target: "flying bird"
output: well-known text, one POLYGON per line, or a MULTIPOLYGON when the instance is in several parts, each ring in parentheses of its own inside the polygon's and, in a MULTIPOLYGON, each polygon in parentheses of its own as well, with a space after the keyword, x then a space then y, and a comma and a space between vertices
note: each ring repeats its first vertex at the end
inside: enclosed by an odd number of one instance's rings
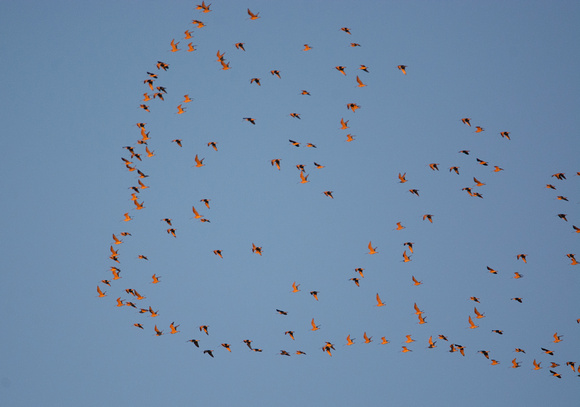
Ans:
POLYGON ((397 67, 402 73, 406 75, 406 70, 407 66, 405 65, 398 65, 397 67))
POLYGON ((254 14, 254 13, 251 12, 249 8, 247 10, 248 15, 249 15, 251 20, 254 20, 260 18, 258 15, 259 15, 259 12, 254 14))
POLYGON ((371 241, 369 241, 368 247, 369 249, 369 253, 367 254, 375 254, 379 252, 376 251, 377 247, 372 247, 371 241))

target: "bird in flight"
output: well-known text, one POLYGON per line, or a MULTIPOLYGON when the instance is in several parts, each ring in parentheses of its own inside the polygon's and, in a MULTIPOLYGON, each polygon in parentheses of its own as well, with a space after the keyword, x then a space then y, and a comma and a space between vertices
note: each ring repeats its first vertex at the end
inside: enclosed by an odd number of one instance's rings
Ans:
POLYGON ((260 254, 258 255, 262 256, 262 247, 255 246, 255 245, 256 244, 252 243, 252 252, 255 253, 260 254))
POLYGON ((196 153, 195 159, 196 165, 194 166, 199 167, 204 166, 203 162, 205 158, 201 159, 201 160, 199 159, 197 154, 196 153))
POLYGON ((336 66, 335 69, 336 69, 344 75, 346 75, 345 70, 345 66, 336 66))
POLYGON ((297 288, 301 285, 299 283, 297 286, 296 282, 293 282, 292 285, 292 293, 295 293, 300 291, 302 291, 297 288))
POLYGON ((412 280, 415 286, 421 285, 422 283, 422 281, 415 280, 417 279, 413 276, 412 275, 412 280))
POLYGON ((254 20, 260 18, 258 15, 259 15, 259 12, 254 14, 254 13, 251 12, 249 8, 248 7, 247 12, 249 15, 251 20, 254 20))
POLYGON ((308 51, 312 49, 312 47, 307 44, 304 44, 304 48, 303 51, 308 51))
POLYGON ((316 325, 314 321, 314 318, 312 318, 311 325, 312 326, 311 330, 313 331, 320 330, 319 325, 316 325))
POLYGON ((254 118, 246 117, 242 119, 245 120, 249 122, 254 125, 256 124, 255 121, 255 119, 254 118))
POLYGON ((405 65, 399 65, 396 67, 400 70, 401 70, 402 73, 406 75, 406 70, 407 66, 405 65))
POLYGON ((377 306, 378 307, 385 306, 385 303, 382 302, 378 293, 376 294, 377 306))
POLYGON ((363 337, 365 341, 364 343, 371 343, 372 341, 372 337, 368 337, 365 331, 363 334, 363 337))
POLYGON ((350 29, 346 27, 342 27, 341 30, 348 34, 351 34, 350 29))
POLYGON ((371 241, 369 241, 368 247, 369 249, 369 253, 367 254, 375 254, 379 252, 376 251, 377 247, 372 247, 371 241))
POLYGON ((469 316, 468 319, 468 321, 470 325, 470 329, 474 329, 480 327, 476 325, 475 325, 472 320, 471 316, 469 316))
POLYGON ((316 291, 311 291, 310 294, 314 297, 317 302, 318 300, 318 293, 320 292, 316 291))

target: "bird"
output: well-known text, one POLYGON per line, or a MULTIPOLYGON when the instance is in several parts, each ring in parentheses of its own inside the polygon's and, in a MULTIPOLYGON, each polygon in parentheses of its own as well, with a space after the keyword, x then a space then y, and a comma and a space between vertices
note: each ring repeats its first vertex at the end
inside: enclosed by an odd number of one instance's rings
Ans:
POLYGON ((308 51, 312 49, 312 47, 307 44, 304 44, 304 48, 303 51, 308 51))
POLYGON ((276 166, 279 171, 280 169, 280 159, 272 159, 271 161, 271 165, 274 166, 276 166))
POLYGON ((545 348, 542 347, 541 350, 545 353, 549 355, 552 355, 553 357, 554 353, 554 352, 545 348))
POLYGON ((356 76, 356 80, 358 84, 357 87, 363 87, 367 86, 367 85, 363 83, 361 79, 360 80, 359 76, 356 76))
POLYGON ((349 134, 347 134, 347 140, 345 141, 349 142, 354 141, 354 137, 356 136, 349 134))
POLYGON ((497 274, 497 271, 493 269, 488 266, 487 267, 488 271, 493 274, 497 274))
POLYGON ((478 158, 476 158, 476 160, 479 164, 484 166, 488 166, 488 162, 482 160, 478 158))
POLYGON ((206 206, 209 210, 210 209, 210 205, 209 203, 210 199, 201 199, 200 202, 203 202, 206 206))
POLYGON ((415 243, 411 242, 406 242, 402 244, 407 247, 408 247, 411 253, 413 253, 413 244, 415 243))
POLYGON ((370 240, 368 245, 369 253, 367 254, 375 254, 379 252, 376 251, 377 247, 372 247, 371 241, 370 240))
POLYGON ((177 106, 178 111, 177 114, 181 114, 185 112, 185 110, 182 106, 182 104, 181 104, 177 106))
POLYGON ((317 148, 316 145, 315 145, 312 143, 308 143, 307 142, 306 147, 313 148, 317 148))
POLYGON ((566 217, 568 215, 564 214, 557 214, 557 216, 561 219, 562 219, 567 222, 568 221, 566 217))
POLYGON ((311 325, 312 326, 311 330, 313 331, 320 330, 319 325, 316 325, 314 321, 314 318, 312 318, 311 325))
POLYGON ((500 135, 504 138, 508 138, 506 139, 511 140, 509 135, 510 133, 511 132, 504 131, 502 132, 500 132, 500 135))
POLYGON ((159 283, 160 279, 159 281, 160 276, 158 276, 155 274, 152 275, 152 281, 153 279, 152 283, 155 284, 159 283))
POLYGON ((526 254, 517 254, 516 256, 517 260, 521 260, 520 259, 525 263, 527 263, 526 254))
POLYGON ((176 52, 180 50, 180 48, 179 50, 177 46, 179 43, 178 41, 177 44, 173 38, 171 42, 171 48, 172 46, 171 52, 176 52))
POLYGON ((252 243, 252 252, 255 253, 260 254, 258 255, 262 256, 262 247, 255 246, 255 245, 256 244, 252 243))
POLYGON ((192 211, 194 214, 194 218, 197 219, 203 218, 201 217, 203 216, 199 214, 197 210, 196 210, 194 206, 192 206, 192 211))
POLYGON ((558 332, 554 333, 553 338, 554 336, 554 340, 553 343, 557 343, 562 342, 562 338, 561 340, 562 335, 558 335, 557 333, 558 332))
POLYGON ((350 29, 346 27, 342 27, 341 30, 348 34, 351 34, 350 29))
POLYGON ((276 312, 280 314, 281 315, 288 315, 288 312, 282 310, 276 309, 276 312))
POLYGON ((534 370, 538 370, 541 369, 541 365, 540 367, 541 361, 540 363, 536 362, 535 358, 533 361, 534 369, 534 370))
POLYGON ((481 350, 477 352, 480 353, 485 357, 487 358, 485 359, 489 359, 489 352, 484 350, 481 350))
POLYGON ((484 130, 482 127, 478 126, 476 126, 475 134, 476 133, 483 132, 484 130))
POLYGON ((358 287, 360 287, 359 280, 358 278, 350 278, 349 280, 353 281, 357 286, 358 287))
POLYGON ((99 295, 97 296, 100 298, 104 297, 106 296, 106 292, 103 292, 97 284, 97 291, 99 295))
POLYGON ((203 353, 206 354, 207 354, 213 358, 214 358, 213 351, 214 350, 204 350, 203 353))
POLYGON ((242 119, 245 120, 249 122, 254 125, 256 124, 255 121, 255 119, 250 117, 246 117, 242 119))
POLYGON ((255 83, 259 86, 261 86, 260 81, 260 79, 258 78, 251 78, 250 81, 250 83, 255 83))
POLYGON ((205 325, 201 325, 203 326, 199 326, 199 331, 202 332, 202 331, 206 333, 206 335, 209 335, 208 330, 209 326, 205 325))
POLYGON ((325 167, 324 165, 319 164, 315 162, 314 161, 314 165, 317 169, 321 169, 325 167))
POLYGON ((169 228, 168 230, 167 228, 167 233, 173 235, 171 236, 176 237, 176 229, 174 228, 169 228))
POLYGON ((480 327, 476 325, 475 325, 472 320, 471 316, 469 316, 468 319, 468 321, 470 325, 470 329, 474 329, 480 327))
POLYGON ((214 250, 213 253, 221 258, 223 258, 221 250, 217 249, 219 250, 214 250))
POLYGON ((503 171, 503 168, 501 168, 498 166, 494 166, 494 172, 498 172, 503 171))
POLYGON ((294 118, 300 119, 300 114, 296 113, 290 113, 290 116, 294 118))
POLYGON ((385 303, 382 302, 378 293, 376 294, 377 306, 378 307, 385 306, 385 303))
POLYGON ((365 342, 363 343, 368 343, 372 342, 372 337, 368 337, 365 331, 363 335, 365 342))
POLYGON ((324 195, 329 197, 333 199, 333 194, 332 196, 333 191, 323 191, 323 193, 324 195))
POLYGON ((399 182, 399 183, 403 183, 407 182, 406 175, 406 173, 401 174, 401 173, 398 174, 399 182))
POLYGON ((405 65, 398 65, 397 67, 402 73, 406 75, 406 70, 407 66, 405 65))
POLYGON ((421 285, 422 283, 422 281, 415 280, 417 279, 413 276, 412 275, 412 280, 415 286, 421 285))
POLYGON ((479 298, 473 296, 469 298, 471 299, 471 300, 476 302, 479 303, 480 303, 480 302, 479 298))
POLYGON ((140 259, 147 260, 149 259, 144 255, 138 255, 139 260, 140 259))
POLYGON ((293 340, 295 340, 294 335, 294 331, 287 331, 283 334, 288 335, 289 335, 289 337, 293 340))
POLYGON ((115 235, 114 233, 112 236, 115 243, 116 244, 121 244, 122 242, 122 241, 118 239, 115 235))
POLYGON ((230 345, 231 347, 231 345, 227 343, 222 343, 221 346, 228 350, 230 353, 231 351, 230 345))
POLYGON ((336 69, 344 75, 346 75, 345 71, 345 67, 343 66, 336 66, 335 69, 336 69))
POLYGON ((309 181, 307 179, 309 175, 310 174, 305 175, 304 172, 301 171, 300 174, 301 182, 299 183, 308 183, 309 181))
POLYGON ((430 336, 428 340, 429 345, 428 348, 431 349, 436 347, 436 341, 433 341, 432 336, 430 336))
POLYGON ((410 262, 411 260, 407 254, 406 253, 406 249, 403 253, 403 258, 404 258, 403 262, 410 262))
POLYGON ((358 43, 350 43, 350 46, 353 47, 359 47, 362 46, 358 43))
POLYGON ((207 144, 208 148, 209 146, 213 147, 215 151, 218 151, 217 144, 216 142, 208 142, 207 144))
POLYGON ((478 319, 486 317, 485 316, 485 315, 479 312, 475 306, 474 308, 474 313, 476 314, 476 318, 478 319))
POLYGON ((162 70, 167 71, 169 69, 169 65, 161 61, 158 61, 156 65, 157 69, 164 69, 162 70))
POLYGON ((400 352, 404 353, 408 352, 412 352, 413 351, 409 349, 405 346, 402 346, 402 351, 400 352))
POLYGON ((314 297, 317 302, 318 300, 318 293, 320 292, 316 291, 310 291, 310 294, 314 297))
POLYGON ((438 165, 440 164, 436 163, 432 163, 430 164, 429 165, 430 169, 435 171, 435 170, 439 171, 438 165))
POLYGON ((362 279, 363 277, 364 279, 364 273, 363 275, 364 268, 355 268, 355 271, 358 272, 362 279))
POLYGON ((145 110, 145 111, 150 112, 149 108, 150 107, 144 104, 141 104, 140 107, 145 110))
POLYGON ((300 146, 300 143, 293 140, 289 140, 289 141, 293 146, 298 147, 300 146))
POLYGON ((302 90, 301 93, 301 95, 309 95, 309 96, 311 95, 308 91, 304 90, 302 90))
POLYGON ((353 345, 355 340, 351 339, 350 334, 349 334, 346 339, 347 341, 346 345, 349 346, 353 345))
POLYGON ((193 339, 191 339, 186 342, 190 342, 194 344, 195 346, 199 348, 199 340, 193 339))
POLYGON ((396 223, 397 227, 398 228, 394 229, 398 231, 399 230, 405 229, 405 226, 402 225, 401 222, 398 222, 396 223))
POLYGON ((341 130, 347 129, 349 128, 348 125, 349 120, 346 120, 345 122, 344 118, 341 118, 340 122, 341 124, 341 130))
POLYGON ((297 288, 301 285, 299 283, 297 286, 296 282, 293 282, 292 285, 292 293, 295 293, 300 291, 302 291, 297 288))
POLYGON ((429 214, 425 214, 424 216, 423 214, 423 220, 427 220, 426 219, 430 221, 430 223, 433 223, 432 218, 433 215, 429 214))
POLYGON ((500 335, 503 335, 503 331, 501 330, 493 330, 491 331, 500 335))
POLYGON ((514 279, 518 279, 523 277, 523 275, 518 272, 514 272, 514 279))
POLYGON ((412 194, 416 194, 414 195, 420 196, 419 193, 420 192, 416 189, 409 189, 409 192, 412 194))
POLYGON ((174 142, 180 147, 182 147, 182 140, 180 139, 175 139, 170 142, 174 142))
POLYGON ((459 167, 455 166, 451 167, 450 166, 449 172, 454 171, 458 176, 459 174, 459 167))
POLYGON ((280 71, 278 70, 271 70, 270 72, 271 74, 277 76, 280 80, 281 78, 280 71))
POLYGON ((251 20, 254 20, 260 18, 259 15, 258 17, 259 12, 254 14, 254 13, 251 12, 249 8, 248 7, 247 12, 249 15, 251 20))
POLYGON ((558 179, 559 180, 564 180, 566 179, 565 174, 566 173, 556 173, 550 176, 553 177, 554 177, 558 179))
POLYGON ((406 335, 406 339, 405 343, 411 343, 415 341, 415 340, 411 338, 411 335, 406 335))
POLYGON ((156 333, 156 336, 159 336, 163 335, 163 331, 161 331, 157 328, 156 324, 154 328, 154 329, 156 333))
POLYGON ((195 47, 191 41, 189 44, 188 42, 188 52, 192 52, 196 51, 195 47))
POLYGON ((462 118, 461 121, 465 124, 466 124, 471 127, 470 118, 462 118))
POLYGON ((199 167, 200 167, 204 166, 203 162, 205 158, 201 159, 201 160, 199 159, 197 154, 196 153, 195 159, 196 165, 194 166, 199 167))
POLYGON ((417 315, 421 315, 424 311, 420 310, 420 308, 416 305, 418 304, 414 303, 415 314, 417 315))
POLYGON ((245 343, 251 351, 252 350, 254 349, 252 348, 251 343, 252 341, 248 339, 246 339, 242 341, 244 342, 242 343, 245 343))
POLYGON ((306 355, 306 353, 300 350, 297 350, 295 354, 298 355, 306 355))
POLYGON ((353 113, 358 109, 361 107, 355 103, 348 103, 347 105, 347 109, 349 109, 353 111, 353 113))
POLYGON ((181 332, 176 329, 181 325, 174 325, 174 323, 173 321, 170 325, 171 332, 169 333, 171 334, 175 334, 179 332, 181 332))
POLYGON ((520 297, 513 297, 515 298, 511 298, 511 300, 514 300, 520 303, 522 303, 523 299, 520 297))
POLYGON ((244 44, 245 43, 240 42, 235 44, 234 44, 236 48, 236 49, 240 49, 244 51, 245 51, 244 44))
POLYGON ((201 21, 197 20, 192 20, 192 24, 196 24, 197 26, 197 28, 202 28, 206 25, 201 21))
POLYGON ((475 182, 477 187, 480 187, 486 185, 486 184, 478 180, 477 178, 473 177, 474 182, 475 182))
POLYGON ((206 13, 212 11, 209 9, 209 5, 210 7, 211 3, 206 6, 204 1, 203 0, 201 5, 197 5, 196 8, 198 10, 202 10, 202 12, 206 13))
POLYGON ((552 370, 550 370, 550 372, 553 376, 561 379, 562 376, 558 373, 552 370))

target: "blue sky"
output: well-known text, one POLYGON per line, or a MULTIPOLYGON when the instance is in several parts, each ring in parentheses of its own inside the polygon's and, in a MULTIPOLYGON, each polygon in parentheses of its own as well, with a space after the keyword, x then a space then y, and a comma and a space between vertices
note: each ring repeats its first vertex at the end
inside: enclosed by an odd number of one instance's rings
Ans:
POLYGON ((208 14, 195 9, 196 2, 98 2, 0 2, 0 50, 3 60, 1 179, 2 241, 0 303, 3 314, 0 402, 5 406, 54 405, 157 405, 161 403, 223 405, 344 405, 391 402, 396 405, 565 404, 578 397, 577 376, 565 362, 579 363, 579 270, 565 254, 579 254, 580 224, 580 144, 574 119, 579 103, 577 39, 580 6, 573 2, 356 2, 346 2, 214 1, 208 14), (136 211, 129 188, 139 179, 123 165, 122 156, 148 176, 138 198, 146 208, 136 211), (148 71, 159 75, 153 84, 167 88, 165 100, 142 101, 148 71), (112 234, 130 233, 119 246, 119 265, 109 259, 112 234), (160 312, 155 319, 128 306, 115 307, 117 297, 160 312), (140 144, 139 122, 147 123, 149 158, 140 144), (120 267, 122 278, 104 286, 112 266, 120 267), (414 242, 411 262, 403 262, 404 242, 414 242), (309 182, 302 185, 296 165, 304 163, 309 182), (448 352, 450 343, 465 346, 465 356, 448 352), (184 114, 176 114, 185 94, 192 98, 184 114), (215 55, 218 49, 231 67, 223 71, 215 55), (139 302, 124 290, 131 287, 147 297, 139 302), (169 235, 163 218, 171 218, 177 237, 169 235), (358 267, 365 268, 358 288, 352 280, 358 267), (327 341, 335 345, 331 358, 320 349, 327 341), (419 325, 413 304, 422 310, 427 323, 419 325), (486 350, 501 364, 493 366, 479 351, 486 350), (264 352, 251 352, 242 340, 248 339, 264 352), (192 205, 210 222, 193 219, 192 205), (142 154, 142 161, 132 158, 125 145, 142 154), (251 252, 252 242, 264 249, 262 257, 251 252), (156 69, 157 60, 170 64, 168 72, 156 69), (170 40, 179 41, 180 52, 171 53, 170 40), (204 167, 195 168, 194 155, 204 158, 204 167), (437 339, 436 348, 427 350, 429 336, 437 339), (207 25, 198 29, 190 22, 197 18, 207 25), (199 325, 209 325, 209 336, 199 332, 199 325), (348 120, 349 130, 340 129, 340 119, 348 120), (350 102, 361 106, 356 112, 346 109, 350 102), (161 276, 160 284, 151 284, 153 273, 161 276), (469 197, 465 186, 484 197, 469 197), (379 253, 368 255, 369 240, 379 253), (407 183, 399 183, 398 173, 406 173, 407 183), (181 332, 169 335, 172 321, 181 332), (249 20, 248 7, 261 18, 249 20), (475 319, 474 305, 486 318, 475 319), (375 306, 377 292, 386 306, 375 306), (281 159, 280 172, 269 162, 281 159), (475 188, 473 176, 487 185, 475 188), (542 363, 539 371, 533 370, 533 359, 542 363), (368 86, 357 88, 356 75, 368 86), (468 316, 480 327, 469 329, 468 316), (191 40, 198 50, 185 52, 191 40), (211 198, 209 210, 199 200, 211 198), (186 341, 200 339, 200 349, 186 341), (310 331, 312 317, 320 330, 310 331), (182 39, 189 28, 195 38, 182 39), (527 253, 527 264, 515 258, 527 253), (319 302, 308 293, 319 290, 319 302), (357 339, 346 347, 346 335, 357 339), (165 335, 155 337, 155 324, 165 335), (565 172, 565 181, 551 176, 565 172), (433 224, 421 218, 432 213, 433 224), (472 128, 460 121, 471 117, 472 128), (99 299, 97 285, 107 293, 99 299), (295 341, 283 332, 294 330, 295 341), (243 41, 245 52, 233 47, 243 41), (134 220, 122 222, 127 211, 134 220), (414 287, 411 276, 424 283, 414 287), (364 344, 364 332, 374 341, 364 344), (230 353, 219 344, 231 343, 230 353), (346 66, 344 76, 334 67, 346 66), (405 344, 406 334, 417 341, 405 344), (408 65, 404 75, 396 66, 408 65), (214 358, 202 353, 213 348, 214 358), (223 260, 212 253, 222 249, 223 260), (292 294, 293 281, 301 291, 292 294), (508 130, 511 140, 499 136, 508 130), (521 367, 511 368, 514 357, 521 367))

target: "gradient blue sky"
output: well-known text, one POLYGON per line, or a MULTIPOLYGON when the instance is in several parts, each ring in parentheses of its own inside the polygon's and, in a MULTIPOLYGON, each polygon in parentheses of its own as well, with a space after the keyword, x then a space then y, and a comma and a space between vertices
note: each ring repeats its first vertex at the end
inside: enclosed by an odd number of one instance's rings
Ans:
POLYGON ((579 266, 571 266, 566 253, 580 255, 579 236, 571 226, 580 226, 580 145, 575 119, 580 103, 578 46, 580 6, 577 2, 277 1, 212 1, 209 14, 194 9, 197 2, 123 1, 0 2, 2 140, 0 171, 2 245, 0 402, 3 406, 202 405, 342 405, 387 403, 395 405, 566 405, 579 397, 577 376, 565 362, 580 364, 579 266), (137 175, 124 167, 121 157, 131 159, 123 145, 144 152, 136 122, 146 122, 154 157, 135 162, 149 188, 138 194, 146 209, 135 211, 128 188, 137 184, 137 175), (140 110, 148 71, 159 73, 155 85, 167 87, 166 101, 150 100, 150 113, 140 110), (142 315, 130 307, 115 307, 117 296, 160 311, 157 318, 142 315), (111 234, 132 233, 118 246, 120 265, 108 260, 111 234), (484 182, 479 200, 460 189, 474 186, 473 176, 484 182), (121 279, 107 287, 99 281, 111 278, 110 266, 122 268, 121 279), (414 242, 412 262, 403 263, 404 241, 414 242), (155 337, 154 324, 167 334, 173 320, 182 332, 155 337), (427 350, 427 338, 441 334, 450 338, 427 350), (310 183, 301 184, 296 164, 305 164, 310 183), (176 111, 186 93, 194 99, 181 116, 176 111), (469 330, 474 305, 486 315, 469 330), (232 68, 224 72, 215 57, 223 51, 232 68), (358 266, 366 270, 358 288, 351 280, 358 266), (419 326, 412 304, 422 309, 428 323, 419 326), (465 345, 465 356, 448 352, 450 343, 465 345), (138 302, 124 292, 132 287, 148 298, 138 302), (167 235, 164 217, 172 218, 177 237, 167 235), (193 220, 192 204, 212 223, 193 220), (493 367, 478 351, 487 350, 500 364, 493 367), (320 350, 327 340, 335 345, 332 358, 320 350), (400 351, 409 333, 415 340, 407 354, 400 351), (241 340, 250 339, 263 353, 252 353, 241 340), (560 380, 550 375, 550 362, 559 363, 560 380), (170 40, 180 41, 181 52, 171 53, 170 40), (159 59, 171 65, 167 72, 155 69, 159 59), (194 155, 205 158, 204 167, 194 168, 194 155), (252 242, 264 249, 261 257, 251 252, 252 242), (273 158, 281 158, 280 172, 269 164, 273 158), (345 107, 351 101, 362 106, 354 113, 345 107), (196 18, 207 25, 197 30, 190 22, 196 18), (162 276, 159 285, 150 284, 152 273, 162 276), (194 40, 183 39, 185 29, 193 30, 194 40), (349 120, 349 130, 340 130, 340 119, 349 120), (199 325, 209 325, 210 335, 199 333, 199 325), (399 184, 397 174, 406 173, 408 183, 399 184), (367 255, 370 240, 379 253, 367 255), (250 21, 246 8, 261 14, 250 21), (440 171, 430 171, 428 163, 439 163, 440 171), (261 87, 249 83, 252 77, 261 78, 261 87), (377 292, 387 306, 376 307, 377 292), (542 369, 534 372, 532 360, 540 361, 542 369), (309 331, 314 317, 321 330, 309 331), (184 52, 192 40, 198 51, 184 52), (237 42, 245 42, 245 52, 234 48, 237 42), (460 166, 460 174, 449 173, 450 166, 460 166), (108 294, 98 299, 97 284, 108 294), (186 340, 200 339, 199 350, 186 340), (198 201, 209 197, 211 210, 198 201), (346 66, 346 75, 339 74, 336 65, 346 66), (294 329, 295 342, 283 333, 294 329), (356 75, 368 86, 357 88, 356 75), (294 280, 302 291, 291 294, 294 280), (527 265, 515 258, 527 253, 527 265), (213 348, 215 359, 201 353, 213 348), (424 283, 413 287, 411 275, 424 283), (308 294, 319 290, 318 303, 308 294), (356 345, 345 346, 349 333, 356 345), (473 128, 460 122, 470 116, 473 128), (566 181, 550 175, 565 172, 566 181), (522 367, 510 369, 513 357, 522 367), (364 345, 363 332, 374 338, 364 345), (555 331, 564 341, 553 344, 555 331), (407 64, 407 76, 396 68, 407 64), (304 143, 295 149, 288 139, 304 143), (421 219, 433 213, 433 224, 421 219), (231 343, 231 354, 219 344, 231 343), (183 149, 170 141, 183 139, 183 149), (211 252, 221 248, 223 260, 211 252), (241 118, 255 117, 256 126, 241 118), (280 69, 281 80, 269 73, 280 69), (134 220, 122 222, 126 211, 134 220), (395 231, 399 220, 407 229, 395 231), (509 130, 511 141, 499 136, 509 130), (206 145, 217 141, 217 152, 206 145), (349 131, 356 141, 345 142, 349 131), (334 200, 322 195, 333 190, 334 200), (382 335, 391 343, 379 345, 382 335))

